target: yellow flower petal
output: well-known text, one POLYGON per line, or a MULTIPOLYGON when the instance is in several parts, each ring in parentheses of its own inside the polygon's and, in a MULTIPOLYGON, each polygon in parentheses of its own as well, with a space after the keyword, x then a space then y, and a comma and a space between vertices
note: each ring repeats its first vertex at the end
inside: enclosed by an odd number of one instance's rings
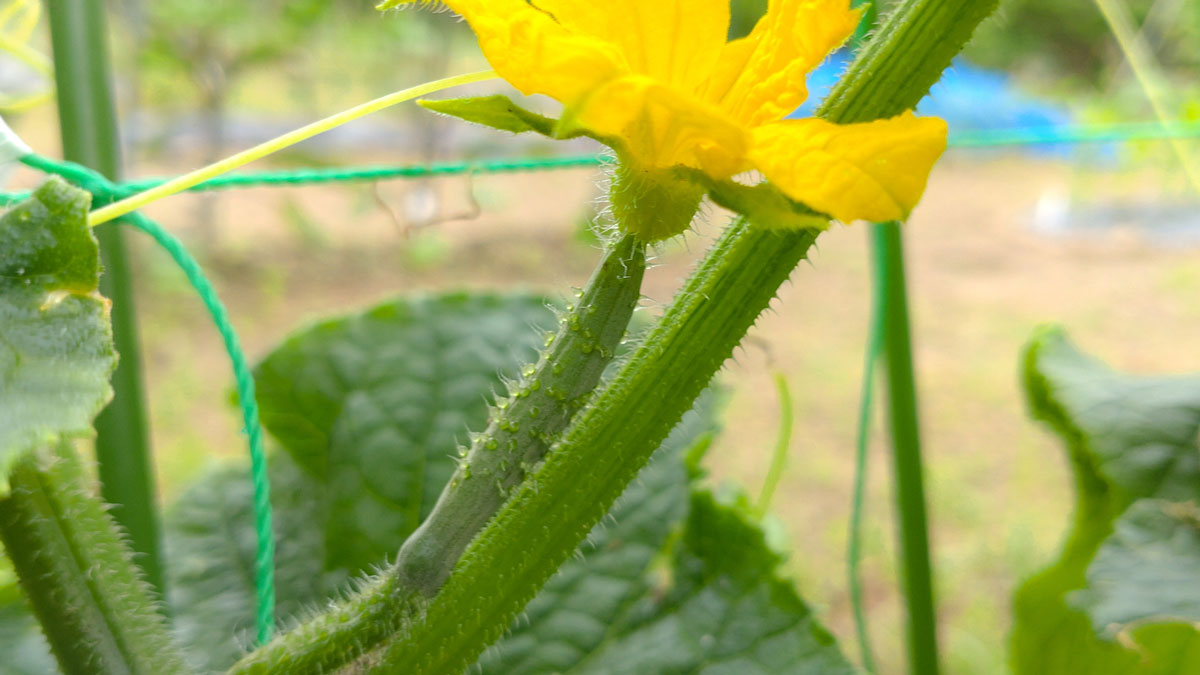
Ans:
POLYGON ((467 20, 476 35, 483 53, 497 73, 524 94, 544 94, 565 103, 573 101, 600 84, 628 70, 628 65, 618 46, 604 39, 572 30, 556 21, 550 14, 531 5, 525 0, 445 0, 444 4, 467 20))
POLYGON ((908 112, 893 118, 860 124, 838 125, 819 119, 787 120, 766 125, 754 130, 751 160, 764 176, 790 197, 843 222, 861 219, 878 222, 905 219, 921 198, 931 169, 946 147, 947 126, 943 120, 936 118, 919 118, 908 112))
POLYGON ((706 97, 720 105, 733 119, 751 127, 779 120, 799 107, 807 99, 806 76, 853 33, 860 20, 860 10, 850 10, 849 0, 770 0, 768 11, 747 37, 728 43, 724 48, 710 82, 706 97))
POLYGON ((568 128, 581 127, 615 140, 625 159, 645 168, 661 169, 679 165, 700 169, 717 178, 726 178, 745 169, 746 153, 749 148, 749 134, 714 108, 704 104, 694 97, 683 95, 653 78, 642 75, 632 75, 615 79, 598 88, 577 105, 568 109, 562 120, 568 128))
POLYGON ((711 74, 726 40, 730 19, 729 0, 610 0, 606 2, 582 2, 578 0, 532 0, 531 4, 549 13, 565 27, 577 33, 594 36, 619 46, 634 73, 647 75, 674 86, 682 92, 691 93, 703 87, 711 74))

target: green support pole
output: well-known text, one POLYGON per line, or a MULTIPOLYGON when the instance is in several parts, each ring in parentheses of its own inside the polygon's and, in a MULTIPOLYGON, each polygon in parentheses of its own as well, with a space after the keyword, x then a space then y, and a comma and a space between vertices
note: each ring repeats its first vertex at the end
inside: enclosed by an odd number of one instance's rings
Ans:
POLYGON ((877 287, 883 289, 883 352, 886 364, 886 377, 896 496, 899 520, 901 578, 908 612, 907 635, 910 674, 915 675, 936 675, 939 671, 936 612, 934 607, 932 575, 919 431, 919 422, 911 343, 901 227, 896 222, 872 225, 871 236, 875 272, 880 278, 877 287))
MULTIPOLYGON (((936 675, 939 671, 937 632, 919 430, 919 419, 912 352, 901 226, 895 222, 871 225, 870 232, 874 276, 874 312, 870 351, 879 347, 886 363, 886 376, 897 510, 899 518, 900 572, 907 610, 907 635, 909 671, 912 675, 936 675)), ((855 51, 864 43, 877 18, 877 3, 855 2, 856 7, 865 5, 862 20, 850 42, 855 51)), ((875 671, 861 606, 856 604, 856 622, 864 666, 870 673, 875 671)), ((852 544, 850 566, 857 567, 856 544, 852 544)), ((863 396, 869 396, 871 372, 867 372, 863 396)), ((852 573, 851 586, 857 585, 857 579, 852 573)), ((864 476, 856 478, 860 490, 864 476)), ((874 362, 868 354, 867 364, 874 362)), ((859 536, 856 528, 851 537, 859 536)))
MULTIPOLYGON (((114 506, 113 515, 126 532, 149 583, 161 593, 163 589, 158 515, 149 446, 148 429, 132 283, 121 229, 111 225, 97 227, 104 269, 99 290, 112 301, 112 318, 116 347, 122 358, 113 379, 115 398, 97 420, 96 451, 103 499, 114 506)), ((110 77, 104 0, 46 0, 53 48, 58 103, 64 158, 87 166, 115 180, 120 174, 120 151, 110 77)))

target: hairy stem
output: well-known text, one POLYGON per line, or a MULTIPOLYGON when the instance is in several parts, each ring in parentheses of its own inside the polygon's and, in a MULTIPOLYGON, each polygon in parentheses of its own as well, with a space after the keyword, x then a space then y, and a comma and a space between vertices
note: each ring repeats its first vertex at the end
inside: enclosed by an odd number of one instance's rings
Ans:
POLYGON ((182 657, 169 638, 166 624, 139 569, 133 564, 133 555, 104 504, 89 492, 82 466, 69 443, 62 443, 55 452, 30 452, 17 461, 10 476, 11 493, 0 501, 0 536, 63 673, 85 675, 187 673, 182 657))
MULTIPOLYGON (((753 229, 740 220, 726 231, 621 372, 577 418, 538 470, 531 474, 478 537, 473 540, 441 590, 430 600, 396 602, 396 586, 385 579, 350 601, 361 606, 386 603, 407 615, 387 619, 397 632, 389 644, 354 661, 325 661, 321 671, 291 669, 352 645, 370 648, 358 629, 343 630, 335 619, 327 619, 320 630, 304 626, 305 640, 285 636, 244 660, 233 672, 279 673, 335 671, 342 667, 383 672, 454 674, 469 666, 484 647, 494 641, 598 521, 708 383, 817 238, 814 230, 775 232, 753 229)), ((853 122, 893 116, 916 105, 998 0, 909 0, 892 15, 879 37, 852 66, 819 114, 834 122, 853 122)))

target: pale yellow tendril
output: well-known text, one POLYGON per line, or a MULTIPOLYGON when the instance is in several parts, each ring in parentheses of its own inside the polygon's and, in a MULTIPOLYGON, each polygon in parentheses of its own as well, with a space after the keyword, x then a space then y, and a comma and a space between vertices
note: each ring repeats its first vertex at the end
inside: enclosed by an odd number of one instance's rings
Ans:
POLYGON ((53 77, 53 67, 50 59, 28 45, 35 32, 41 16, 41 7, 38 0, 12 0, 0 8, 0 51, 7 54, 32 69, 45 79, 46 85, 43 90, 30 94, 16 97, 0 98, 0 110, 14 112, 31 109, 52 98, 54 94, 51 82, 53 77))
POLYGON ((128 214, 162 198, 172 195, 279 151, 290 146, 379 110, 432 93, 453 87, 497 78, 493 71, 483 71, 437 80, 399 91, 354 107, 265 142, 220 161, 178 177, 159 186, 91 212, 88 218, 88 224, 93 227, 128 214))

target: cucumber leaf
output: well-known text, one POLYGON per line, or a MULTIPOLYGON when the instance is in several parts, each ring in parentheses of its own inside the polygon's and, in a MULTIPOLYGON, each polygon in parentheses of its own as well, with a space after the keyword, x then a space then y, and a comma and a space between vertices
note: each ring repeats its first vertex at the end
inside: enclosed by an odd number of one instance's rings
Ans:
MULTIPOLYGON (((86 221, 91 196, 53 176, 29 197, 0 216, 0 497, 8 497, 10 468, 34 450, 55 446, 60 438, 91 434, 93 419, 113 395, 109 379, 118 359, 112 341, 108 301, 98 294, 100 263, 98 245, 86 221)), ((22 594, 6 557, 0 570, 0 651, 5 657, 3 671, 17 674, 55 672, 56 668, 48 643, 22 594)), ((70 496, 72 508, 85 503, 91 506, 84 496, 70 496)), ((88 513, 108 528, 107 514, 88 513)), ((38 574, 50 573, 44 564, 38 574)))
POLYGON ((59 436, 91 433, 92 420, 113 395, 109 380, 116 364, 109 317, 109 302, 97 293, 100 266, 97 242, 85 220, 91 196, 53 177, 34 192, 31 198, 13 207, 0 218, 0 475, 4 475, 17 454, 32 447, 52 444, 59 436))
MULTIPOLYGON (((274 501, 279 533, 280 616, 288 624, 304 605, 315 606, 346 588, 345 578, 356 569, 328 551, 355 545, 355 560, 378 567, 401 543, 384 537, 364 537, 379 516, 377 491, 338 482, 339 465, 365 447, 358 439, 385 439, 390 445, 348 464, 357 471, 420 487, 419 496, 399 492, 381 505, 402 504, 424 516, 452 469, 455 441, 485 421, 484 400, 503 375, 530 361, 540 341, 535 325, 550 325, 554 317, 537 296, 455 295, 390 302, 366 313, 322 323, 297 334, 264 360, 258 371, 267 423, 289 455, 274 459, 273 472, 295 461, 291 477, 275 477, 274 501), (344 410, 350 401, 375 397, 389 414, 362 426, 344 410), (320 541, 304 536, 303 523, 326 523, 313 529, 320 541), (330 508, 353 497, 368 506, 330 508), (429 471, 432 462, 445 462, 445 471, 429 471), (310 560, 286 550, 307 549, 310 560), (304 495, 288 503, 280 493, 304 495)), ((476 666, 482 673, 615 672, 852 672, 833 642, 779 571, 780 556, 767 547, 763 534, 741 509, 720 504, 699 486, 698 460, 715 431, 712 396, 686 417, 600 525, 526 609, 507 636, 485 653, 476 666)), ((195 573, 173 579, 173 609, 181 625, 200 627, 184 639, 206 669, 227 667, 246 646, 253 621, 253 522, 249 507, 220 507, 220 503, 250 503, 242 468, 219 480, 230 484, 193 491, 167 518, 169 552, 195 573)), ((416 521, 394 520, 403 528, 416 521)))
POLYGON ((1164 623, 1200 624, 1200 512, 1193 501, 1182 503, 1145 499, 1135 502, 1115 523, 1114 533, 1104 542, 1087 570, 1087 588, 1071 594, 1071 604, 1087 613, 1096 632, 1114 637, 1145 625, 1164 623))
POLYGON ((1031 412, 1063 438, 1074 474, 1077 500, 1074 521, 1059 559, 1026 581, 1015 594, 1011 660, 1015 673, 1143 674, 1187 672, 1200 653, 1200 634, 1188 625, 1147 625, 1125 634, 1123 641, 1095 628, 1106 627, 1108 604, 1096 601, 1095 590, 1075 594, 1103 577, 1105 572, 1088 572, 1100 549, 1113 534, 1115 521, 1138 499, 1195 500, 1200 494, 1200 455, 1196 452, 1200 429, 1200 376, 1152 377, 1121 374, 1077 350, 1058 328, 1041 329, 1025 350, 1023 378, 1031 412))
MULTIPOLYGON (((176 637, 190 663, 198 672, 222 672, 253 644, 257 603, 255 584, 256 533, 254 528, 253 493, 247 465, 237 462, 214 468, 190 487, 168 510, 164 519, 165 547, 168 561, 168 599, 176 637)), ((275 540, 275 584, 277 617, 286 620, 327 598, 334 590, 323 576, 324 532, 312 527, 323 499, 319 485, 303 473, 285 453, 274 453, 269 466, 275 540)))

